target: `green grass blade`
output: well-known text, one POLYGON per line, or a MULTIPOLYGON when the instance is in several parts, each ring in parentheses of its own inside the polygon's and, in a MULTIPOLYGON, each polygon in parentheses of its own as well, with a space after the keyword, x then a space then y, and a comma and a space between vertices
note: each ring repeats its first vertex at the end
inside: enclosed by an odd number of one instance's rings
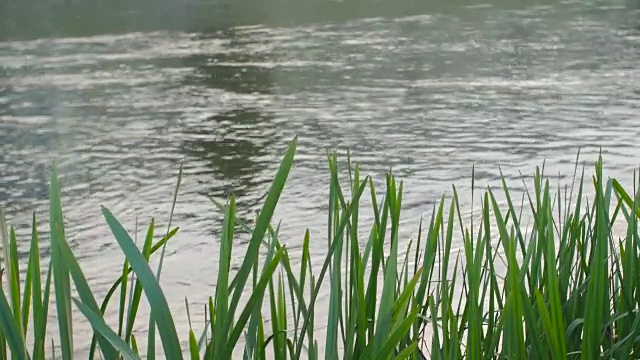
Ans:
MULTIPOLYGON (((7 275, 11 282, 11 278, 10 269, 12 269, 10 250, 10 244, 9 231, 4 213, 1 207, 0 209, 0 238, 2 245, 3 252, 4 272, 8 272, 7 275)), ((13 290, 10 285, 8 289, 9 299, 13 298, 12 294, 11 294, 13 290)), ((4 275, 4 273, 0 274, 0 275, 4 275)))
MULTIPOLYGON (((300 333, 305 334, 310 325, 313 324, 313 314, 315 306, 315 303, 319 293, 319 289, 330 263, 338 241, 332 241, 319 276, 316 283, 314 276, 311 277, 311 283, 312 291, 311 298, 308 309, 310 316, 306 318, 301 330, 300 333)), ((342 213, 340 223, 335 233, 334 238, 341 236, 345 229, 353 209, 359 202, 359 200, 368 182, 368 177, 362 181, 362 182, 359 188, 353 197, 352 202, 346 211, 342 213)), ((300 338, 296 347, 295 355, 295 359, 299 360, 302 354, 303 338, 300 338)))
MULTIPOLYGON (((40 278, 41 274, 39 245, 38 234, 36 226, 37 222, 36 223, 35 211, 32 218, 32 235, 29 253, 29 259, 27 267, 27 272, 24 287, 25 288, 22 301, 23 307, 22 317, 23 321, 22 327, 24 336, 26 337, 28 330, 29 319, 32 305, 34 308, 34 318, 36 317, 35 308, 41 300, 41 285, 40 278), (38 289, 35 294, 34 289, 38 289), (35 281, 37 284, 32 285, 35 281)), ((42 314, 38 311, 38 315, 42 314)))
MULTIPOLYGON (((77 291, 84 304, 94 312, 100 314, 99 308, 93 294, 83 273, 73 253, 65 239, 60 239, 57 245, 61 260, 66 264, 66 267, 74 282, 77 291)), ((116 355, 115 350, 106 339, 101 336, 97 336, 97 340, 104 355, 108 359, 115 358, 116 355)))
MULTIPOLYGON (((543 359, 549 358, 549 347, 545 347, 542 342, 542 337, 539 330, 540 314, 535 313, 533 305, 528 301, 523 301, 523 310, 524 322, 529 335, 527 341, 530 343, 529 358, 539 359, 543 359)), ((560 336, 564 336, 564 334, 560 334, 560 336)))
POLYGON ((150 305, 153 317, 157 326, 162 342, 165 354, 169 358, 179 360, 183 359, 182 353, 174 322, 166 299, 154 275, 142 254, 136 246, 131 237, 109 210, 102 207, 103 214, 113 234, 125 255, 131 264, 132 268, 140 282, 150 305))
MULTIPOLYGON (((123 281, 122 277, 119 277, 110 288, 104 298, 100 308, 103 315, 105 314, 111 299, 115 293, 120 287, 123 281)), ((179 230, 177 226, 167 235, 163 237, 151 247, 150 255, 156 253, 159 249, 163 248, 165 244, 175 236, 179 230)), ((155 340, 155 326, 149 326, 149 335, 152 339, 148 343, 149 346, 154 346, 155 340)), ((94 335, 91 345, 89 358, 93 360, 97 342, 96 338, 94 335)), ((139 283, 137 281, 136 288, 138 292, 142 291, 139 283)), ((130 265, 127 271, 127 276, 132 270, 130 265)), ((132 304, 132 309, 135 302, 135 298, 136 290, 134 290, 134 301, 132 304)), ((148 360, 153 360, 154 355, 147 355, 151 358, 148 360)), ((145 253, 145 257, 148 260, 150 256, 145 253)), ((138 299, 141 295, 137 295, 138 299)), ((151 223, 154 223, 153 218, 151 223)))
POLYGON ((269 227, 270 222, 292 166, 298 140, 296 136, 290 145, 281 163, 270 189, 262 209, 259 214, 257 222, 247 249, 245 258, 236 276, 236 284, 228 312, 229 316, 225 323, 225 329, 224 333, 227 333, 232 326, 231 320, 233 319, 246 283, 251 272, 255 260, 259 254, 259 249, 263 239, 269 227))
POLYGON ((540 317, 546 337, 548 344, 550 345, 548 349, 551 350, 554 359, 558 359, 566 357, 566 351, 562 352, 559 342, 561 338, 564 339, 564 333, 557 333, 548 310, 541 293, 537 288, 535 292, 535 297, 539 311, 540 317))
POLYGON ((280 248, 266 268, 264 273, 258 282, 239 317, 234 328, 231 333, 222 355, 222 359, 229 359, 233 350, 234 346, 237 342, 248 320, 255 308, 261 306, 266 288, 273 274, 280 263, 284 252, 284 248, 280 248))
MULTIPOLYGON (((128 343, 131 338, 134 325, 137 315, 142 293, 142 287, 139 281, 136 280, 130 306, 127 317, 127 322, 124 340, 128 343)), ((143 247, 143 255, 146 261, 148 262, 152 253, 152 247, 155 225, 154 219, 152 219, 147 231, 147 233, 143 247)))
POLYGON ((397 319, 403 317, 410 302, 411 298, 424 270, 422 266, 412 277, 405 285, 398 297, 396 298, 392 308, 393 317, 392 318, 395 324, 397 319))
MULTIPOLYGON (((39 339, 34 341, 34 348, 32 352, 33 359, 38 359, 41 354, 37 353, 38 342, 45 339, 41 339, 45 334, 40 332, 43 320, 46 321, 43 317, 44 309, 43 309, 40 256, 39 245, 39 237, 37 229, 37 224, 36 215, 34 211, 32 218, 32 234, 30 256, 28 270, 30 279, 31 289, 30 293, 32 298, 33 314, 33 329, 34 339, 39 339)), ((28 319, 29 318, 28 314, 25 314, 24 319, 28 319)))
MULTIPOLYGON (((176 186, 174 191, 172 203, 167 228, 167 237, 171 229, 171 224, 172 222, 178 195, 182 181, 183 173, 183 166, 181 165, 179 169, 177 179, 176 186)), ((166 242, 162 247, 162 249, 156 274, 157 281, 160 281, 165 255, 166 247, 166 242)))
POLYGON ((464 242, 465 251, 467 266, 467 278, 469 286, 469 292, 467 298, 467 306, 469 310, 469 332, 467 340, 467 347, 470 358, 478 359, 481 358, 481 347, 480 340, 482 336, 481 319, 481 315, 478 303, 479 299, 478 288, 480 282, 478 270, 479 270, 479 265, 477 261, 474 261, 472 239, 468 235, 464 242))
POLYGON ((24 335, 23 327, 22 310, 20 298, 21 297, 20 286, 20 276, 19 261, 17 249, 17 243, 15 231, 12 227, 10 233, 10 240, 9 244, 10 248, 10 265, 11 267, 9 272, 11 292, 10 291, 14 317, 19 328, 20 333, 24 335))
POLYGON ((274 291, 273 279, 271 279, 268 286, 269 288, 269 302, 271 314, 270 318, 272 334, 266 342, 267 344, 272 341, 273 345, 273 352, 275 358, 281 358, 282 354, 281 353, 282 350, 279 335, 281 331, 279 326, 280 322, 278 316, 278 311, 275 290, 274 291))
POLYGON ((278 303, 277 301, 278 309, 278 314, 277 321, 279 322, 278 326, 280 330, 280 334, 276 335, 281 339, 281 344, 279 348, 281 356, 280 358, 286 358, 287 354, 287 322, 286 303, 286 299, 284 289, 284 282, 282 274, 279 278, 278 287, 278 303))
MULTIPOLYGON (((45 340, 48 315, 50 294, 51 283, 53 271, 52 264, 49 263, 44 292, 41 301, 42 306, 41 307, 42 311, 41 316, 34 316, 34 341, 33 359, 39 359, 44 357, 45 353, 45 340)), ((34 288, 34 293, 36 292, 34 288)))
POLYGON ((608 222, 606 218, 607 209, 605 207, 605 193, 603 188, 602 169, 601 158, 596 165, 596 175, 595 184, 596 188, 595 211, 596 219, 594 232, 592 259, 589 268, 589 276, 585 307, 586 311, 584 324, 582 354, 582 359, 592 359, 600 357, 601 351, 602 338, 605 306, 608 301, 607 285, 608 237, 608 222))
POLYGON ((190 314, 189 305, 187 298, 185 296, 185 304, 187 313, 187 317, 189 326, 189 351, 191 360, 200 360, 199 349, 198 344, 192 326, 191 318, 190 314))
POLYGON ((505 336, 504 340, 507 354, 507 356, 522 359, 526 359, 525 337, 522 320, 523 318, 523 298, 521 291, 520 270, 515 256, 516 252, 515 239, 509 235, 505 222, 493 193, 489 190, 493 206, 495 219, 508 260, 507 279, 508 292, 507 299, 505 306, 505 336))
POLYGON ((233 320, 228 313, 229 303, 229 276, 231 256, 235 224, 235 218, 236 204, 235 197, 231 196, 225 215, 221 237, 219 255, 219 265, 215 297, 215 318, 224 321, 216 321, 214 324, 213 340, 214 352, 214 357, 220 359, 219 355, 224 351, 224 347, 227 342, 228 333, 229 329, 225 326, 233 320))
MULTIPOLYGON (((123 262, 121 277, 120 292, 120 299, 118 313, 118 336, 122 337, 125 329, 125 308, 127 296, 128 274, 128 262, 126 257, 123 262)), ((136 223, 137 226, 137 220, 136 223)))
MULTIPOLYGON (((325 358, 326 360, 338 358, 338 331, 340 311, 340 304, 342 299, 341 278, 342 251, 343 249, 343 236, 334 238, 334 240, 337 244, 333 253, 333 264, 330 275, 330 288, 329 310, 327 322, 327 333, 325 349, 325 358)), ((335 221, 332 217, 330 224, 335 221)), ((336 218, 339 216, 337 213, 336 218)))
POLYGON ((394 357, 394 360, 403 360, 411 358, 414 356, 417 349, 418 345, 417 341, 415 341, 398 353, 398 355, 394 357))
MULTIPOLYGON (((89 321, 96 331, 98 331, 105 338, 127 359, 135 360, 139 359, 135 351, 128 346, 104 321, 98 313, 94 312, 91 308, 74 297, 73 300, 78 308, 89 321)), ((110 358, 115 360, 115 357, 110 358)))
POLYGON ((14 317, 7 298, 4 291, 0 291, 0 328, 6 339, 13 356, 20 360, 26 360, 27 358, 26 346, 19 326, 14 317))
POLYGON ((62 209, 60 199, 60 189, 55 163, 52 170, 50 185, 50 225, 51 247, 51 261, 53 264, 53 276, 58 322, 58 330, 60 338, 62 355, 63 359, 71 359, 73 356, 73 337, 71 309, 71 292, 70 280, 68 270, 61 254, 61 250, 59 244, 66 240, 62 209))
POLYGON ((139 349, 136 338, 133 334, 131 337, 131 348, 134 352, 135 354, 139 356, 139 349))
POLYGON ((395 296, 396 296, 396 282, 398 258, 398 232, 400 209, 401 188, 399 193, 396 193, 395 181, 389 174, 387 177, 387 195, 389 200, 392 225, 391 246, 390 252, 384 273, 383 287, 376 326, 376 333, 373 346, 373 353, 377 353, 382 347, 384 342, 388 337, 391 330, 392 309, 395 296))
MULTIPOLYGON (((375 359, 380 360, 385 360, 390 359, 400 342, 405 336, 408 333, 416 319, 417 315, 419 311, 419 308, 415 308, 392 329, 390 329, 390 333, 381 347, 380 351, 376 353, 375 359)), ((400 349, 401 351, 405 349, 400 349)))
POLYGON ((192 329, 190 329, 189 332, 189 348, 190 352, 191 360, 199 360, 200 358, 199 352, 198 350, 198 346, 195 335, 192 329))

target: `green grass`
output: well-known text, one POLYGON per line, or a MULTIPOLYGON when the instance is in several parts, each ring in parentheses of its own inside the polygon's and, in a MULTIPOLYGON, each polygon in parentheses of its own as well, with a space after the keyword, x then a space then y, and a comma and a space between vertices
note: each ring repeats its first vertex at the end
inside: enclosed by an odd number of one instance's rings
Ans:
MULTIPOLYGON (((172 314, 159 282, 166 245, 180 230, 169 225, 162 237, 157 235, 155 220, 148 225, 144 244, 139 249, 129 233, 107 208, 101 209, 107 226, 126 258, 120 275, 101 302, 95 297, 67 240, 56 168, 52 169, 50 195, 51 257, 43 260, 34 214, 29 254, 25 265, 18 256, 16 234, 0 214, 3 262, 0 304, 0 359, 43 359, 54 350, 48 346, 50 340, 60 349, 56 355, 69 360, 76 351, 73 341, 74 325, 80 313, 94 328, 89 358, 154 358, 157 352, 171 359, 229 359, 239 351, 245 359, 551 359, 640 358, 640 281, 637 190, 627 191, 614 179, 605 180, 602 159, 596 160, 591 181, 576 169, 573 184, 553 190, 542 170, 537 170, 531 181, 523 180, 527 190, 517 207, 504 177, 500 189, 486 189, 479 194, 472 176, 472 198, 480 199, 480 209, 468 221, 459 205, 457 188, 437 202, 428 220, 420 223, 417 239, 401 239, 403 184, 389 172, 381 189, 347 158, 346 168, 333 153, 328 156, 327 239, 313 237, 308 230, 301 237, 302 248, 293 254, 279 238, 279 226, 273 226, 273 216, 294 161, 297 143, 294 139, 285 154, 260 213, 252 220, 239 218, 234 195, 223 203, 211 198, 212 204, 225 216, 213 246, 219 246, 217 285, 206 307, 205 332, 195 333, 187 301, 187 314, 172 314), (232 251, 240 232, 251 236, 238 270, 231 269, 232 251), (140 349, 133 325, 142 320, 148 327, 147 349, 140 349), (310 243, 326 241, 326 258, 311 260, 310 243), (110 327, 103 317, 109 307, 117 307, 117 327, 110 327), (175 327, 176 316, 186 316, 190 332, 180 335, 175 327), (143 319, 138 312, 142 300, 150 305, 150 315, 143 319), (626 225, 626 232, 619 237, 611 231, 615 223, 626 225), (321 289, 329 291, 328 303, 318 304, 321 289), (158 256, 160 265, 154 272, 149 263, 152 256, 158 256), (55 339, 46 338, 47 326, 55 326, 55 339), (55 310, 58 323, 48 324, 47 317, 55 310), (367 212, 373 220, 365 225, 360 219, 367 212), (369 196, 371 205, 363 205, 369 196)), ((182 178, 180 171, 174 199, 174 207, 182 178)))

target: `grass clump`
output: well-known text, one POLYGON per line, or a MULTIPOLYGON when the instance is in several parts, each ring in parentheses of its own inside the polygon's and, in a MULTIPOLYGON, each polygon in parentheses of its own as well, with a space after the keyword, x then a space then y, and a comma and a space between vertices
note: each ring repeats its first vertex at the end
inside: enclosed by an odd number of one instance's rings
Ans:
MULTIPOLYGON (((224 216, 220 230, 217 286, 206 307, 205 332, 195 334, 187 307, 190 331, 182 337, 178 333, 160 282, 164 249, 179 230, 170 226, 157 241, 155 222, 150 222, 142 249, 138 248, 127 231, 108 209, 102 208, 104 219, 126 258, 120 275, 100 304, 96 299, 66 239, 59 185, 54 167, 51 178, 50 219, 51 257, 43 269, 35 215, 25 278, 21 279, 16 236, 0 212, 0 231, 3 253, 3 290, 0 296, 0 358, 45 359, 48 312, 57 311, 57 341, 63 359, 74 358, 72 310, 77 309, 91 324, 94 330, 89 358, 120 359, 154 358, 158 349, 170 359, 229 359, 240 349, 244 359, 464 359, 617 359, 640 358, 640 268, 638 264, 638 193, 635 187, 630 195, 615 179, 604 180, 602 158, 596 161, 591 202, 586 195, 584 173, 569 187, 553 192, 542 170, 537 170, 519 207, 515 206, 505 177, 501 177, 500 202, 495 191, 487 188, 481 195, 481 211, 465 225, 455 186, 449 199, 439 199, 425 227, 421 222, 416 242, 400 239, 403 185, 389 172, 381 190, 347 159, 348 185, 341 183, 337 155, 329 155, 329 192, 327 216, 327 253, 319 268, 314 268, 309 249, 313 240, 308 230, 304 235, 300 254, 291 254, 279 236, 279 226, 272 226, 272 217, 292 166, 297 144, 295 139, 288 148, 258 217, 250 222, 237 216, 234 195, 224 203, 211 199, 224 216), (239 232, 247 232, 251 237, 238 270, 231 270, 231 253, 239 232), (136 321, 148 321, 147 349, 140 349, 133 330, 136 321), (103 317, 109 305, 118 306, 118 327, 110 328, 103 317), (362 227, 363 196, 371 196, 371 224, 362 227), (140 319, 138 312, 143 293, 151 309, 149 319, 140 319), (326 309, 319 310, 318 299, 322 287, 330 290, 326 309), (154 272, 149 265, 150 256, 160 251, 160 266, 154 272), (616 236, 612 230, 615 223, 626 225, 624 236, 616 236), (322 338, 316 333, 320 325, 327 326, 322 338), (316 320, 319 313, 326 314, 320 323, 316 320)), ((472 198, 476 190, 472 179, 472 198)))

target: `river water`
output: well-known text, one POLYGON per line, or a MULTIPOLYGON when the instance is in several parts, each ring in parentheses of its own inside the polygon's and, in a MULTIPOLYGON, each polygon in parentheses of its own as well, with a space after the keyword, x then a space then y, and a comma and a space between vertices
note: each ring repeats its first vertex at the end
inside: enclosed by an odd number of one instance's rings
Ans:
MULTIPOLYGON (((143 228, 152 216, 166 227, 179 166, 183 164, 185 174, 173 221, 182 230, 169 247, 161 280, 181 331, 187 327, 183 298, 200 307, 215 290, 220 216, 207 197, 223 199, 233 191, 238 197, 241 214, 249 217, 258 209, 289 141, 300 136, 296 163, 275 217, 282 220, 282 239, 295 250, 308 227, 312 232, 312 256, 319 272, 326 243, 327 150, 351 151, 354 160, 379 181, 390 166, 405 183, 404 210, 406 238, 415 232, 420 216, 428 214, 436 200, 456 185, 468 209, 471 171, 475 164, 477 186, 497 185, 500 168, 517 189, 519 172, 529 175, 545 160, 547 173, 571 176, 578 148, 590 174, 601 147, 607 174, 629 184, 640 155, 640 15, 631 1, 535 1, 517 5, 488 0, 480 5, 448 5, 407 15, 330 19, 290 24, 247 25, 208 31, 181 29, 84 34, 0 41, 0 204, 23 238, 20 249, 27 250, 30 215, 35 209, 44 224, 47 218, 48 170, 54 158, 59 165, 69 238, 91 284, 100 299, 120 270, 122 257, 101 216, 100 205, 108 207, 133 232, 137 217, 143 228)), ((87 338, 78 333, 81 352, 87 338)))

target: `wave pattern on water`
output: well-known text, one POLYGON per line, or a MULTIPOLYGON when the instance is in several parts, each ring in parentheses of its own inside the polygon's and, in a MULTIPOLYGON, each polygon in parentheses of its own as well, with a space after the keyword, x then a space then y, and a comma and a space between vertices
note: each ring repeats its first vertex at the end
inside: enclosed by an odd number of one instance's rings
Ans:
POLYGON ((49 163, 56 157, 64 188, 63 199, 71 239, 92 283, 101 284, 117 275, 119 253, 100 214, 100 204, 109 207, 132 231, 138 216, 142 228, 152 216, 166 226, 178 169, 183 164, 185 176, 173 224, 181 225, 181 234, 171 246, 163 283, 168 284, 172 304, 181 304, 185 292, 199 302, 212 292, 197 285, 212 282, 217 254, 216 231, 220 218, 207 197, 223 198, 231 193, 237 193, 242 214, 249 217, 258 210, 287 142, 297 135, 301 136, 296 165, 278 210, 283 236, 295 248, 308 226, 313 232, 315 261, 322 261, 326 198, 326 149, 351 150, 354 160, 378 179, 390 166, 406 182, 405 209, 410 237, 420 216, 430 211, 434 201, 456 184, 466 207, 470 204, 470 173, 475 163, 478 186, 496 185, 501 167, 510 183, 520 190, 519 170, 527 176, 546 159, 546 172, 571 177, 576 153, 582 147, 582 159, 591 164, 602 147, 608 174, 628 183, 640 155, 640 71, 636 65, 640 50, 640 34, 629 23, 627 9, 601 3, 566 2, 556 6, 534 6, 525 10, 500 10, 492 6, 461 8, 457 14, 435 14, 394 19, 381 18, 284 28, 253 26, 206 34, 160 32, 0 43, 0 204, 8 209, 10 221, 18 226, 20 234, 28 235, 31 212, 35 208, 45 225, 49 163))

